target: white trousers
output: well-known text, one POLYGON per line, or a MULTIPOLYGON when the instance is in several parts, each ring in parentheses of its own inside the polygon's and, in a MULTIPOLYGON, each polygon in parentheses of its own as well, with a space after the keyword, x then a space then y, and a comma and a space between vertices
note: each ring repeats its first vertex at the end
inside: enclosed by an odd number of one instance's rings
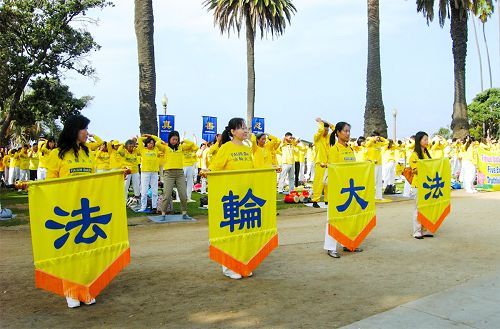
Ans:
POLYGON ((414 237, 418 237, 429 233, 421 224, 418 220, 417 216, 418 214, 417 206, 418 198, 418 188, 416 188, 412 187, 410 193, 410 197, 415 200, 415 204, 414 208, 412 221, 413 231, 413 235, 414 237))
POLYGON ((194 184, 194 176, 196 164, 193 164, 195 165, 185 167, 183 168, 184 172, 184 176, 186 180, 186 188, 187 200, 191 200, 192 193, 194 184))
POLYGON ((202 177, 201 180, 201 186, 200 193, 202 194, 206 194, 207 192, 207 179, 206 177, 202 177))
POLYGON ((141 172, 141 210, 145 210, 147 207, 147 193, 149 188, 151 188, 152 194, 152 207, 153 209, 157 208, 158 190, 158 172, 141 172))
POLYGON ((328 220, 328 216, 327 214, 327 219, 325 232, 324 247, 325 250, 331 250, 336 252, 337 250, 337 242, 330 234, 329 236, 328 229, 329 225, 328 220))
POLYGON ((381 200, 382 198, 383 200, 382 191, 382 166, 380 165, 375 165, 375 189, 376 187, 375 195, 375 199, 381 200))
POLYGON ((383 165, 383 188, 384 188, 388 185, 394 185, 395 183, 396 166, 395 161, 389 161, 389 162, 383 165))
POLYGON ((289 192, 293 190, 295 186, 294 183, 294 177, 295 165, 293 164, 283 164, 282 166, 282 170, 279 177, 278 188, 278 192, 283 192, 286 178, 287 174, 288 175, 289 187, 289 192))
POLYGON ((24 170, 20 170, 19 176, 19 180, 22 181, 28 181, 29 179, 29 169, 22 169, 24 170))
POLYGON ((9 185, 13 185, 15 182, 15 181, 19 179, 20 171, 19 167, 9 167, 9 174, 8 181, 9 185))
POLYGON ((45 180, 46 178, 47 170, 48 169, 39 167, 37 170, 37 180, 45 180))
POLYGON ((451 171, 452 176, 459 176, 461 168, 461 159, 460 159, 456 156, 455 156, 450 159, 451 171))
POLYGON ((140 174, 138 173, 134 173, 126 176, 124 185, 125 189, 125 196, 126 200, 128 197, 128 193, 130 185, 132 184, 133 189, 135 197, 139 197, 140 193, 140 174))
POLYGON ((468 160, 462 160, 463 174, 463 182, 465 191, 470 193, 474 191, 474 187, 473 185, 476 175, 476 167, 468 160))
POLYGON ((312 181, 314 178, 314 165, 315 165, 313 161, 310 161, 306 162, 306 170, 305 179, 309 181, 312 181))

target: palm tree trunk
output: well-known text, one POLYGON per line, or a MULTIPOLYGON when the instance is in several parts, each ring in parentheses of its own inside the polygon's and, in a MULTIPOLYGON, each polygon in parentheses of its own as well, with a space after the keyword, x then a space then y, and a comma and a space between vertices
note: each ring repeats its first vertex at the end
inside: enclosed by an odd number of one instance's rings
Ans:
POLYGON ((489 74, 490 88, 494 88, 492 86, 492 77, 490 59, 488 45, 486 36, 485 31, 485 23, 482 23, 482 28, 483 36, 485 44, 486 50, 487 60, 488 64, 489 74))
POLYGON ((473 28, 474 32, 476 46, 478 54, 479 62, 480 73, 480 77, 481 91, 484 91, 483 78, 482 65, 482 61, 480 49, 478 41, 477 32, 476 28, 475 19, 474 15, 471 15, 471 20, 473 24, 473 28))
POLYGON ((158 134, 157 111, 155 102, 156 88, 155 58, 154 56, 154 18, 153 13, 152 0, 135 0, 135 29, 137 42, 139 73, 139 100, 140 132, 143 134, 158 134))
POLYGON ((463 138, 469 134, 469 129, 466 99, 465 76, 465 71, 467 48, 467 11, 458 9, 452 4, 450 5, 451 13, 451 21, 450 32, 452 40, 452 47, 454 62, 454 100, 451 127, 453 133, 453 137, 458 138, 463 138))
POLYGON ((384 106, 382 98, 381 79, 380 54, 379 5, 379 0, 368 0, 367 4, 368 10, 368 51, 367 74, 367 82, 366 101, 364 117, 364 136, 370 136, 374 131, 378 131, 382 136, 387 137, 387 126, 385 118, 384 106))
POLYGON ((255 33, 252 25, 250 19, 250 15, 248 7, 246 9, 246 30, 247 52, 247 126, 251 128, 252 120, 254 116, 255 92, 255 79, 254 56, 254 47, 255 33))

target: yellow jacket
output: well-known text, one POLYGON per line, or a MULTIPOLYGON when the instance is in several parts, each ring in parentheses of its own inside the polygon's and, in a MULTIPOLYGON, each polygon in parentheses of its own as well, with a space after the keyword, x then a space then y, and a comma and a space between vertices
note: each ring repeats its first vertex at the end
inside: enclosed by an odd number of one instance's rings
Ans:
POLYGON ((155 146, 150 150, 144 146, 145 137, 140 137, 138 140, 138 150, 141 155, 141 172, 158 172, 160 164, 159 163, 159 153, 165 151, 165 147, 162 144, 162 140, 155 136, 151 136, 155 141, 155 146))
POLYGON ((318 130, 314 136, 314 143, 316 151, 315 160, 316 165, 321 163, 325 164, 328 162, 329 144, 331 132, 326 136, 324 136, 325 128, 323 122, 318 122, 318 130))
POLYGON ((337 142, 332 146, 330 146, 329 150, 328 159, 328 163, 331 164, 340 163, 353 162, 357 161, 355 156, 354 151, 350 146, 345 146, 337 142))
MULTIPOLYGON (((410 157, 409 162, 410 166, 413 171, 414 174, 412 182, 412 187, 417 187, 417 178, 418 172, 416 172, 417 166, 419 159, 418 155, 416 151, 413 151, 410 157)), ((423 159, 429 159, 429 158, 424 150, 422 150, 423 154, 423 159)))
POLYGON ((108 151, 104 152, 106 151, 97 150, 94 157, 95 159, 95 165, 97 170, 110 170, 110 154, 108 151))
POLYGON ((28 156, 30 160, 29 169, 32 170, 37 170, 39 165, 39 156, 38 152, 34 152, 31 148, 28 153, 28 156))
POLYGON ((164 163, 164 170, 177 169, 183 169, 185 165, 183 164, 184 153, 189 150, 193 150, 192 149, 197 146, 192 142, 188 140, 185 140, 181 143, 180 143, 177 150, 172 149, 167 145, 165 145, 164 158, 165 162, 164 163))
POLYGON ((131 172, 131 174, 134 174, 139 172, 139 165, 141 156, 140 153, 137 148, 134 148, 132 152, 130 152, 123 146, 125 145, 121 145, 118 149, 117 151, 120 155, 123 161, 122 162, 122 168, 129 168, 131 172))
POLYGON ((367 151, 366 156, 367 160, 372 162, 376 165, 382 165, 382 148, 387 145, 389 144, 388 140, 382 137, 379 137, 381 141, 377 141, 377 139, 373 137, 368 137, 365 146, 367 151))
POLYGON ((217 152, 216 156, 212 160, 209 168, 211 171, 232 170, 237 170, 250 169, 254 168, 253 163, 252 156, 252 152, 251 148, 245 145, 238 145, 232 142, 227 142, 221 146, 217 152))
POLYGON ((18 152, 19 156, 19 164, 20 170, 29 170, 30 162, 27 151, 26 149, 22 149, 22 150, 18 152))
POLYGON ((88 156, 80 147, 77 158, 72 150, 70 150, 65 153, 63 159, 59 159, 59 148, 55 148, 51 153, 48 161, 47 174, 47 178, 54 178, 83 175, 86 174, 90 174, 94 172, 94 162, 89 152, 88 156))
POLYGON ((190 142, 192 147, 188 148, 186 146, 183 150, 183 163, 184 167, 192 166, 196 163, 198 159, 196 155, 196 153, 199 148, 194 142, 191 142, 187 140, 184 140, 185 143, 190 142))
POLYGON ((296 144, 294 148, 294 161, 297 162, 305 162, 305 157, 307 150, 307 146, 306 146, 301 142, 300 142, 296 144))
POLYGON ((260 147, 257 143, 256 137, 253 133, 251 136, 252 145, 252 149, 254 168, 269 168, 273 167, 272 158, 270 150, 266 147, 267 141, 264 147, 260 147))

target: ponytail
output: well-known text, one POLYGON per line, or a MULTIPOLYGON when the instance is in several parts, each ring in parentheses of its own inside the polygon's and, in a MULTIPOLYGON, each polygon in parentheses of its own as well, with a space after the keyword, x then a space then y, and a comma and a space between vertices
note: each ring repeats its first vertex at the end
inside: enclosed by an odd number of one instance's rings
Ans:
POLYGON ((232 129, 237 129, 243 127, 245 123, 244 119, 240 118, 232 118, 228 123, 223 132, 222 131, 222 136, 221 141, 219 147, 227 142, 231 141, 233 136, 231 132, 232 129))

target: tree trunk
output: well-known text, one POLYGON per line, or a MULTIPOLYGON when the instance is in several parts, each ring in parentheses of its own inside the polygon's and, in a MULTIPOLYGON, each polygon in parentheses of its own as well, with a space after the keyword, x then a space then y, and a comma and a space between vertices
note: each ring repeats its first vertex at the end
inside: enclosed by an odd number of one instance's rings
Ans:
POLYGON ((250 128, 252 124, 252 119, 254 116, 255 92, 255 79, 254 56, 254 47, 255 33, 249 17, 250 13, 247 7, 246 18, 246 30, 247 52, 247 126, 250 128))
POLYGON ((477 32, 476 28, 475 19, 474 15, 471 15, 471 20, 473 24, 473 28, 474 32, 476 46, 478 54, 479 61, 480 75, 481 92, 484 91, 483 79, 482 62, 481 54, 479 45, 478 40, 477 32))
POLYGON ((379 0, 368 0, 367 4, 368 10, 368 52, 367 75, 367 82, 366 101, 364 117, 364 136, 370 136, 374 131, 378 131, 383 137, 387 137, 387 126, 385 118, 384 106, 382 98, 381 79, 380 54, 379 7, 379 0))
POLYGON ((492 77, 490 60, 489 51, 487 40, 485 32, 485 23, 482 23, 482 28, 483 36, 485 44, 487 59, 489 72, 489 76, 490 88, 493 88, 492 83, 492 77))
POLYGON ((452 46, 454 62, 454 100, 451 127, 453 133, 453 137, 458 138, 463 138, 469 134, 469 127, 467 111, 465 79, 465 72, 467 48, 467 11, 455 7, 452 2, 451 6, 451 23, 450 30, 452 41, 452 46))
POLYGON ((6 111, 5 119, 2 122, 0 126, 0 146, 5 146, 7 143, 7 131, 11 123, 13 116, 12 114, 17 110, 20 101, 24 90, 26 87, 30 79, 30 76, 24 76, 18 83, 15 89, 15 92, 8 108, 6 111))
POLYGON ((154 53, 154 18, 153 13, 152 0, 135 0, 135 29, 137 42, 139 74, 139 102, 140 130, 141 134, 158 134, 157 111, 155 102, 156 88, 155 60, 154 53))

